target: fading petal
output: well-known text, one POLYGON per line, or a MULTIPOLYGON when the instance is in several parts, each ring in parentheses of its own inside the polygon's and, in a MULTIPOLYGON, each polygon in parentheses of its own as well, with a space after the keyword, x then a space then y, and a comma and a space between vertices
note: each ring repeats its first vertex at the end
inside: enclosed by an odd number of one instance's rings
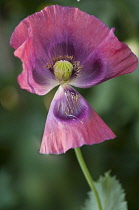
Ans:
POLYGON ((115 37, 114 32, 113 34, 114 29, 112 29, 109 33, 107 37, 101 43, 87 58, 82 64, 83 64, 83 68, 79 76, 71 81, 70 84, 71 84, 78 87, 87 88, 95 85, 112 78, 125 74, 133 72, 137 68, 138 64, 138 60, 136 56, 135 56, 127 45, 121 42, 115 37))
POLYGON ((22 60, 23 66, 23 71, 18 77, 18 81, 21 87, 22 88, 27 90, 30 92, 35 93, 39 95, 43 95, 50 91, 53 88, 59 84, 52 73, 45 67, 46 64, 44 60, 42 59, 38 59, 34 49, 34 41, 32 36, 30 35, 22 45, 18 48, 17 49, 14 54, 22 60))
POLYGON ((62 87, 60 86, 51 104, 49 112, 47 118, 43 137, 40 152, 44 154, 52 154, 50 153, 57 154, 64 153, 71 148, 79 147, 85 144, 91 145, 92 144, 96 144, 102 142, 106 140, 115 138, 115 135, 91 107, 83 97, 74 89, 69 86, 62 87))

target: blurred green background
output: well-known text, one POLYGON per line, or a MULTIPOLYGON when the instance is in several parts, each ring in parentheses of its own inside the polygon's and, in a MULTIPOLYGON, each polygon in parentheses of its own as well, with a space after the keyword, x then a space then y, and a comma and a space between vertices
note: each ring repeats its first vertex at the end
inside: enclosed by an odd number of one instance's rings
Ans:
MULTIPOLYGON (((49 105, 56 90, 53 90, 45 96, 37 96, 20 89, 16 79, 22 68, 20 60, 13 56, 13 50, 9 45, 9 40, 12 32, 18 23, 24 18, 48 5, 55 4, 78 7, 78 8, 96 16, 102 20, 110 27, 116 27, 116 34, 120 40, 126 42, 131 48, 135 54, 139 57, 139 4, 138 0, 80 0, 79 2, 75 0, 55 0, 51 1, 35 0, 0 0, 0 210, 77 210, 81 207, 89 189, 76 160, 73 149, 69 151, 65 154, 57 156, 53 155, 39 155, 39 149, 49 105)), ((138 70, 133 73, 113 79, 95 87, 85 90, 79 90, 111 129, 115 132, 118 138, 97 145, 89 146, 83 146, 82 151, 88 166, 95 180, 106 171, 110 169, 112 174, 117 176, 126 192, 129 210, 139 210, 139 110, 139 75, 138 70)))

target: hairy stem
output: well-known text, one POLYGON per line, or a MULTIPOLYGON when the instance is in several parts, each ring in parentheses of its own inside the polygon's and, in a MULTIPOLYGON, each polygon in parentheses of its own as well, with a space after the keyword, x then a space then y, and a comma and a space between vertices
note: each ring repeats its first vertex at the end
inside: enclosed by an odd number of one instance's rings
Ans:
POLYGON ((85 177, 91 189, 94 193, 94 195, 95 195, 99 210, 102 210, 102 207, 99 195, 96 188, 94 184, 94 182, 92 178, 86 165, 81 152, 80 148, 75 148, 74 151, 75 149, 75 153, 80 166, 85 177))

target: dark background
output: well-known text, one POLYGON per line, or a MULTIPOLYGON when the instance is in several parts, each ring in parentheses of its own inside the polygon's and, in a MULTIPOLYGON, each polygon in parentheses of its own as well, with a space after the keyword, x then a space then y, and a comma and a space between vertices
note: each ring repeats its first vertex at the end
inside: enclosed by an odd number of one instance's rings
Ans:
MULTIPOLYGON (((34 95, 24 90, 20 89, 16 79, 22 68, 20 60, 14 57, 13 50, 9 45, 9 40, 12 32, 18 23, 27 16, 49 5, 54 4, 73 6, 85 11, 96 16, 105 22, 110 27, 116 27, 116 34, 120 40, 126 42, 137 56, 139 56, 139 44, 138 40, 139 34, 139 4, 138 0, 81 0, 78 2, 74 0, 45 1, 41 0, 0 0, 0 210, 77 210, 81 207, 89 189, 76 160, 73 149, 69 151, 65 154, 57 156, 53 155, 39 155, 39 149, 48 109, 55 91, 53 90, 45 96, 34 95)), ((139 110, 139 75, 138 70, 133 73, 116 78, 92 88, 80 91, 106 123, 114 132, 117 136, 116 140, 111 140, 97 145, 89 146, 83 146, 82 151, 88 166, 95 180, 106 171, 110 169, 112 174, 117 176, 126 192, 126 198, 128 201, 129 210, 139 210, 139 110)))

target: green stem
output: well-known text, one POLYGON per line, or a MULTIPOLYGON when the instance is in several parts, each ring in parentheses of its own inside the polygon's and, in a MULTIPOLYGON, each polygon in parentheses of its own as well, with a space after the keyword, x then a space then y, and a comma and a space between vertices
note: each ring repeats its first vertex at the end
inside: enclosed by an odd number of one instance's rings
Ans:
POLYGON ((98 192, 97 191, 96 186, 95 188, 94 182, 92 178, 86 165, 81 152, 80 148, 75 148, 74 151, 75 149, 75 153, 80 166, 85 177, 92 191, 93 191, 96 198, 97 203, 99 208, 99 210, 102 210, 102 207, 98 192))

